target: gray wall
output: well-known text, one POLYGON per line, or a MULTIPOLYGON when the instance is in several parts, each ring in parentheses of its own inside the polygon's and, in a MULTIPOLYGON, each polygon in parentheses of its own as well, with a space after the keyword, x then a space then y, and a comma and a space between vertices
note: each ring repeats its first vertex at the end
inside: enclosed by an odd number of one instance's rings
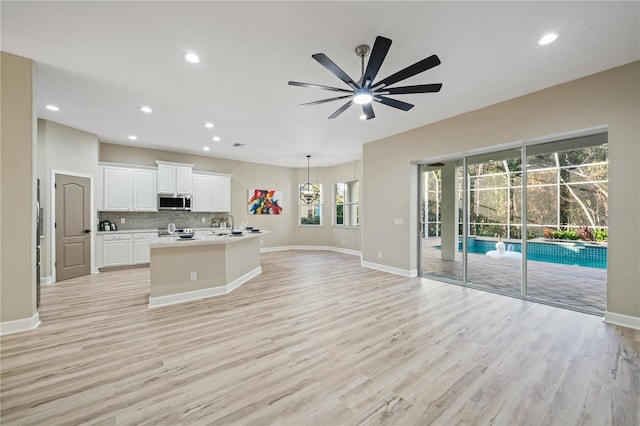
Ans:
POLYGON ((435 123, 364 145, 363 174, 367 183, 363 188, 363 260, 409 271, 417 269, 418 263, 417 249, 418 245, 417 172, 416 161, 470 153, 493 146, 530 143, 536 139, 601 126, 608 126, 609 146, 609 234, 607 311, 640 318, 640 192, 640 61, 623 66, 435 123), (393 225, 394 218, 404 218, 404 225, 393 225), (384 252, 381 260, 376 257, 379 251, 384 252), (380 203, 380 194, 384 194, 385 203, 380 203))
POLYGON ((1 108, 2 116, 0 155, 0 193, 2 201, 0 205, 0 322, 23 320, 27 322, 36 315, 35 272, 35 187, 35 128, 32 100, 32 60, 1 52, 0 65, 1 108))
MULTIPOLYGON (((92 134, 50 121, 39 119, 37 124, 38 170, 38 176, 41 181, 41 204, 44 209, 45 222, 44 227, 44 238, 42 242, 42 259, 41 274, 46 280, 50 280, 53 275, 51 257, 55 239, 52 235, 52 171, 63 174, 78 175, 92 178, 95 186, 96 180, 98 157, 98 141, 97 136, 92 134)), ((94 215, 92 215, 92 229, 96 229, 94 215)), ((95 187, 92 196, 95 196, 95 187)))

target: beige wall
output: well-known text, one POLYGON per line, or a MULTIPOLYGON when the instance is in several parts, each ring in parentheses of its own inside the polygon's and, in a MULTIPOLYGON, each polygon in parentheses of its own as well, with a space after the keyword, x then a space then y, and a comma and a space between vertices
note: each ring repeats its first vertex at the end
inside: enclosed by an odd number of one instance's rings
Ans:
POLYGON ((1 90, 0 199, 0 322, 26 320, 36 315, 35 272, 35 146, 32 95, 32 60, 1 52, 0 58, 1 90))
POLYGON ((603 72, 442 121, 365 145, 363 155, 363 174, 367 183, 363 188, 363 260, 406 270, 415 270, 417 266, 418 229, 416 161, 462 154, 492 146, 530 143, 536 139, 601 126, 608 126, 609 138, 609 242, 607 311, 640 318, 640 189, 640 61, 603 72), (393 218, 403 218, 404 226, 394 225, 393 218), (377 194, 385 194, 385 202, 381 203, 377 194), (377 256, 378 251, 384 252, 381 260, 377 256))
MULTIPOLYGON (((52 206, 52 171, 63 174, 78 175, 94 178, 94 186, 97 172, 98 156, 98 143, 97 136, 83 131, 50 121, 39 119, 37 123, 38 163, 38 176, 41 181, 41 203, 44 208, 45 223, 44 228, 44 238, 42 242, 42 254, 41 275, 46 279, 53 277, 52 264, 52 243, 54 239, 51 234, 52 206)), ((96 229, 95 222, 96 218, 92 216, 92 228, 96 229)))
POLYGON ((295 169, 195 155, 101 143, 99 156, 100 162, 106 162, 145 166, 156 166, 155 160, 194 164, 193 170, 232 174, 232 213, 237 224, 247 220, 251 226, 274 231, 264 237, 264 247, 282 247, 296 245, 336 247, 349 250, 360 251, 360 230, 332 227, 332 198, 333 184, 340 181, 360 180, 362 176, 361 160, 332 167, 320 168, 311 168, 310 177, 313 182, 323 184, 324 202, 323 210, 324 226, 318 227, 298 227, 298 185, 307 182, 307 168, 295 169), (248 191, 257 188, 282 190, 284 215, 249 215, 247 211, 248 191))

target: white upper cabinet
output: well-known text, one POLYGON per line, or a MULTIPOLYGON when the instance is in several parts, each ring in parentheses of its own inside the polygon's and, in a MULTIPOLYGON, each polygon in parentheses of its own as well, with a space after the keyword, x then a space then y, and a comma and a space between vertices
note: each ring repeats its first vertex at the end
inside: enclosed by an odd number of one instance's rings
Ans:
POLYGON ((130 208, 130 187, 131 185, 129 168, 109 166, 104 166, 104 186, 103 191, 104 201, 103 210, 120 211, 128 211, 130 208))
POLYGON ((188 164, 174 163, 160 161, 156 161, 158 168, 158 175, 157 194, 191 194, 192 190, 192 169, 193 165, 188 164))
POLYGON ((231 177, 228 175, 224 175, 205 173, 200 173, 194 172, 192 175, 192 211, 197 212, 229 212, 231 209, 231 203, 230 196, 231 192, 230 187, 231 177))
POLYGON ((102 210, 109 211, 157 211, 157 198, 156 189, 157 171, 153 169, 143 169, 109 165, 103 165, 103 201, 102 210))
POLYGON ((157 204, 158 198, 156 193, 157 183, 157 171, 153 170, 139 169, 131 169, 130 171, 132 179, 132 193, 133 197, 132 204, 132 210, 137 211, 157 211, 157 204))
POLYGON ((231 176, 225 175, 213 175, 213 212, 231 212, 231 176))

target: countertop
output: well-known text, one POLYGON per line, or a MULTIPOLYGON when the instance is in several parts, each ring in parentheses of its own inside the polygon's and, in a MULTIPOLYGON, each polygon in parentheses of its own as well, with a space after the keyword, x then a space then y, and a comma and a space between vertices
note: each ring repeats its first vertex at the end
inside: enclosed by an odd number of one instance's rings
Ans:
MULTIPOLYGON (((257 238, 269 233, 271 232, 269 231, 262 230, 258 232, 244 231, 241 235, 230 235, 232 234, 217 235, 218 231, 217 229, 209 235, 200 235, 191 239, 181 239, 177 236, 171 237, 167 236, 150 238, 146 239, 150 248, 167 248, 184 247, 202 245, 229 244, 239 242, 244 240, 257 238)), ((115 233, 119 231, 111 231, 115 233)))
MULTIPOLYGON (((156 233, 160 231, 156 228, 150 229, 140 229, 128 230, 106 231, 97 231, 97 234, 115 234, 138 233, 156 233)), ((208 231, 217 232, 221 230, 218 228, 207 227, 205 228, 188 228, 197 231, 208 231)))

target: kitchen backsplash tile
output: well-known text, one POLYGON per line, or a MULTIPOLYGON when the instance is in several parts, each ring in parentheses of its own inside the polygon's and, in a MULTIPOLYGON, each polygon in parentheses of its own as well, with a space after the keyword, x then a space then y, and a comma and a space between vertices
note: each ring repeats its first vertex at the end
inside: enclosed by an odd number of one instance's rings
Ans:
POLYGON ((158 229, 167 227, 168 223, 175 223, 178 229, 187 228, 217 227, 223 221, 227 218, 228 214, 224 213, 215 213, 176 211, 142 212, 122 212, 98 211, 98 224, 102 221, 107 220, 117 225, 118 230, 158 229), (125 218, 125 223, 121 223, 121 218, 125 218), (201 222, 204 217, 205 223, 201 222))

